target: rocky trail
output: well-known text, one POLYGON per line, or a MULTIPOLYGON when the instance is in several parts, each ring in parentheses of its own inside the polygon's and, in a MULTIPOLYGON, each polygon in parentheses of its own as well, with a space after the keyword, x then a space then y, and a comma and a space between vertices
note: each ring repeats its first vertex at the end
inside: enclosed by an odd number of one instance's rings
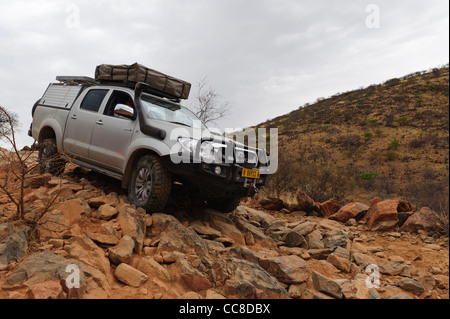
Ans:
POLYGON ((330 299, 449 299, 449 250, 448 225, 429 209, 416 207, 402 200, 375 200, 371 203, 349 203, 343 206, 334 200, 316 204, 305 194, 298 192, 296 203, 285 203, 278 199, 255 198, 244 202, 231 214, 223 214, 206 207, 182 208, 170 203, 164 213, 149 215, 143 210, 130 205, 118 182, 70 165, 61 177, 36 174, 30 177, 25 193, 27 209, 24 221, 14 220, 15 206, 0 192, 0 299, 78 298, 141 299, 330 299), (80 287, 66 288, 74 276, 79 271, 80 287))

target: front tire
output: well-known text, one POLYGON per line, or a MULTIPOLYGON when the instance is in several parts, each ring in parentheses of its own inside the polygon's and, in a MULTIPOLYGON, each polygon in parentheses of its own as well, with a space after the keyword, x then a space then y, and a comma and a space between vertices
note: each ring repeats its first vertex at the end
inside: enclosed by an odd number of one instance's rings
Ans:
POLYGON ((128 186, 129 198, 131 203, 146 210, 150 213, 154 213, 161 212, 165 206, 171 192, 172 182, 172 177, 161 161, 160 158, 155 155, 146 155, 139 160, 133 170, 128 186))
POLYGON ((49 173, 53 175, 59 175, 64 171, 65 167, 65 161, 61 157, 58 151, 56 144, 56 139, 52 138, 46 139, 39 145, 39 159, 40 169, 41 173, 49 173))

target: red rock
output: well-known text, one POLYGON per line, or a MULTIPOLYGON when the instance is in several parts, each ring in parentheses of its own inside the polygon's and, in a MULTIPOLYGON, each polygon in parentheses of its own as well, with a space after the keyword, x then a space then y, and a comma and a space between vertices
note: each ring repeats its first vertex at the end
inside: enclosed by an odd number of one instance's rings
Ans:
POLYGON ((304 282, 308 279, 307 266, 304 260, 300 257, 293 255, 288 256, 281 256, 261 258, 259 261, 260 266, 264 269, 269 273, 275 277, 281 282, 288 284, 298 284, 304 282))
POLYGON ((53 238, 63 238, 66 236, 77 235, 76 227, 82 220, 84 216, 89 216, 90 212, 90 208, 84 199, 80 199, 76 198, 63 202, 58 203, 52 206, 50 210, 38 221, 43 226, 38 228, 39 235, 42 240, 53 238))
POLYGON ((448 228, 445 223, 434 211, 427 207, 424 207, 407 219, 403 225, 400 230, 407 232, 418 233, 420 229, 425 231, 430 235, 435 233, 442 234, 448 234, 448 228))
POLYGON ((260 204, 262 208, 269 210, 278 211, 284 208, 285 206, 284 202, 281 199, 277 198, 270 197, 260 201, 260 204))
POLYGON ((65 299, 65 295, 62 288, 61 283, 57 280, 53 280, 40 283, 34 284, 29 287, 26 293, 27 299, 65 299))
POLYGON ((377 231, 381 231, 390 230, 396 227, 399 221, 398 216, 398 212, 403 212, 414 211, 416 210, 415 206, 408 202, 401 200, 385 200, 387 201, 378 202, 376 201, 372 204, 365 217, 365 219, 370 230, 377 231))
POLYGON ((381 202, 381 199, 377 197, 373 199, 370 205, 370 207, 371 207, 377 204, 377 203, 381 202))
POLYGON ((369 206, 359 202, 353 202, 355 203, 350 203, 346 205, 339 209, 339 211, 329 217, 329 219, 337 221, 343 223, 345 223, 352 218, 356 218, 359 214, 365 211, 369 210, 369 206))
POLYGON ((308 213, 311 213, 315 208, 315 202, 306 194, 303 191, 299 190, 296 195, 297 201, 297 207, 296 207, 298 211, 304 211, 308 213))
POLYGON ((48 174, 37 175, 39 176, 32 177, 26 186, 30 188, 39 188, 45 186, 47 186, 49 181, 52 179, 52 175, 47 173, 48 174))
POLYGON ((176 273, 175 277, 177 281, 182 283, 189 289, 196 292, 207 289, 212 288, 213 286, 206 276, 195 268, 194 268, 185 258, 181 257, 171 266, 175 268, 174 273, 176 273))
POLYGON ((142 252, 146 229, 146 222, 143 216, 138 213, 135 209, 131 208, 124 204, 120 205, 115 208, 118 210, 117 221, 119 223, 124 235, 129 235, 134 240, 135 244, 134 251, 139 254, 142 252))
POLYGON ((334 198, 322 203, 318 204, 319 208, 319 212, 322 216, 327 217, 328 217, 338 212, 341 207, 341 206, 338 201, 334 198))
POLYGON ((142 272, 128 265, 129 264, 121 263, 116 269, 114 274, 118 280, 132 287, 138 288, 148 280, 148 276, 142 272))

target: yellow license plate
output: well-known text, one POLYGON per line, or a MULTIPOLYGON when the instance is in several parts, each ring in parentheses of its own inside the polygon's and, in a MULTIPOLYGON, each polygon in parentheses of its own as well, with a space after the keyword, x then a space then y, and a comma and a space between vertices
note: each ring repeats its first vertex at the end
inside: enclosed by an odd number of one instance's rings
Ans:
POLYGON ((243 168, 241 176, 244 177, 255 179, 259 178, 260 176, 260 171, 258 170, 243 168))

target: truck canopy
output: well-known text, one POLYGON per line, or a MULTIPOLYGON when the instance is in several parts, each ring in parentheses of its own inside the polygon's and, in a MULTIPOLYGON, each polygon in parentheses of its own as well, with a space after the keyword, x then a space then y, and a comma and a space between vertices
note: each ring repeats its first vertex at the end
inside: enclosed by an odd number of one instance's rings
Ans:
POLYGON ((84 85, 76 83, 72 84, 62 83, 51 83, 44 94, 39 103, 39 105, 55 108, 59 108, 70 109, 74 102, 81 92, 85 87, 84 85))

